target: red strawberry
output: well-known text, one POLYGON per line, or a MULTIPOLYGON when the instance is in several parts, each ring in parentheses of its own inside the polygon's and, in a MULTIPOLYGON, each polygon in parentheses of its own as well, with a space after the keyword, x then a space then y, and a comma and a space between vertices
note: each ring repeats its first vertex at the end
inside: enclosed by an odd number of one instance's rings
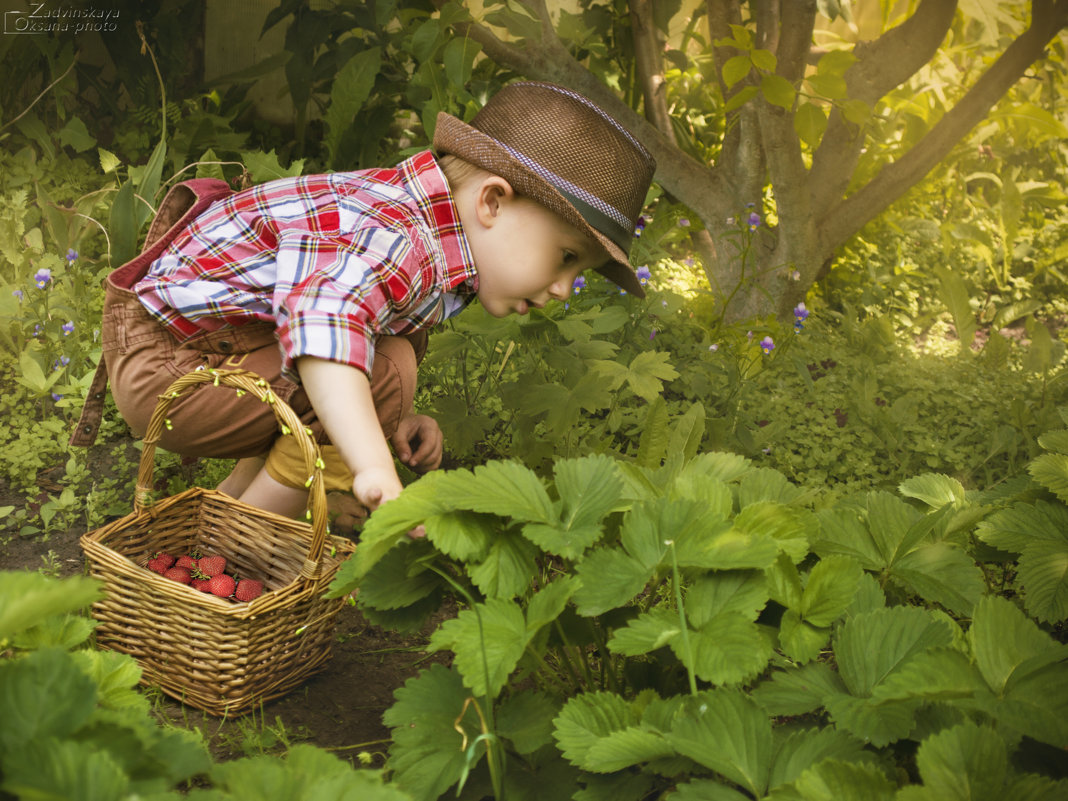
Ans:
POLYGON ((187 568, 176 566, 168 569, 163 575, 166 577, 184 584, 189 584, 191 579, 191 573, 187 568))
POLYGON ((211 593, 210 584, 210 578, 204 577, 206 578, 193 578, 190 583, 193 588, 202 592, 207 593, 211 593))
POLYGON ((153 557, 148 561, 147 566, 150 569, 162 575, 170 568, 171 564, 167 563, 166 560, 159 557, 153 557))
POLYGON ((176 560, 175 557, 165 552, 157 552, 153 557, 153 559, 158 560, 168 568, 174 565, 176 560))
POLYGON ((235 592, 235 597, 237 601, 245 602, 250 601, 262 594, 263 590, 263 584, 259 581, 248 579, 242 579, 237 584, 235 592))
POLYGON ((202 557, 197 561, 197 568, 204 574, 209 577, 215 576, 225 572, 227 560, 221 556, 214 555, 202 557))
POLYGON ((198 563, 196 559, 191 556, 186 555, 178 558, 176 564, 177 567, 182 567, 191 570, 197 567, 198 563))
POLYGON ((221 574, 211 578, 209 584, 210 593, 220 597, 228 597, 233 594, 235 587, 235 582, 233 578, 227 574, 221 574))

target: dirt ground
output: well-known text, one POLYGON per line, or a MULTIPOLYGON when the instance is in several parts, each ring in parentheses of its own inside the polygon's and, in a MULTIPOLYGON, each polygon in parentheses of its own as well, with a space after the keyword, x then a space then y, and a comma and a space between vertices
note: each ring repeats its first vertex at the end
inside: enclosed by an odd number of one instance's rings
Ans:
MULTIPOLYGON (((262 709, 241 718, 220 720, 146 688, 160 717, 187 728, 197 728, 206 736, 217 759, 223 760, 280 749, 289 744, 304 742, 334 750, 337 755, 355 762, 362 751, 372 756, 375 767, 383 765, 390 731, 382 724, 382 713, 393 703, 393 692, 430 660, 441 661, 442 655, 424 653, 425 642, 444 611, 417 635, 402 636, 367 623, 357 608, 345 606, 339 616, 332 656, 324 669, 286 697, 263 705, 262 709)), ((21 569, 36 570, 46 566, 64 576, 82 574, 85 557, 77 540, 84 531, 73 529, 43 541, 17 537, 0 546, 0 569, 11 570, 21 569)))

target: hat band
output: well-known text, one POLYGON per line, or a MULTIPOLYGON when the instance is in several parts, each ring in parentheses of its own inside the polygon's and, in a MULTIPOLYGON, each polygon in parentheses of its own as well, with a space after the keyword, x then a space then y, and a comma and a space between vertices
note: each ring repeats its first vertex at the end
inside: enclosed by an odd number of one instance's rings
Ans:
POLYGON ((596 230, 605 235, 625 252, 629 252, 633 229, 633 223, 622 213, 595 195, 557 175, 518 151, 495 139, 498 144, 518 161, 540 177, 547 181, 569 201, 586 221, 596 230))

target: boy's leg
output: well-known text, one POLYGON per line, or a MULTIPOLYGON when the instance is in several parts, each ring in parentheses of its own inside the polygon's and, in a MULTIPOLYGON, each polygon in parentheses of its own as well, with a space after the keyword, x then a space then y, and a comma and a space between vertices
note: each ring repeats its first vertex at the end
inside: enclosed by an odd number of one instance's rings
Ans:
POLYGON ((265 464, 265 457, 248 457, 238 460, 230 474, 218 485, 217 489, 228 494, 232 497, 239 499, 265 464))

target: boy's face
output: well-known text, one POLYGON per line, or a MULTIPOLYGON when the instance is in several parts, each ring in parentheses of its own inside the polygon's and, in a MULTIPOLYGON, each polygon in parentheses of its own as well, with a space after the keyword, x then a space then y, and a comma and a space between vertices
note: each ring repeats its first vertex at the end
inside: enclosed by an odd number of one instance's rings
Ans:
POLYGON ((514 194, 507 182, 494 178, 484 183, 474 201, 473 215, 464 215, 460 204, 464 225, 479 277, 478 298, 492 316, 501 317, 511 313, 526 314, 531 307, 543 307, 550 299, 565 300, 569 297, 574 280, 583 270, 599 266, 606 260, 606 254, 597 242, 538 203, 514 194))

